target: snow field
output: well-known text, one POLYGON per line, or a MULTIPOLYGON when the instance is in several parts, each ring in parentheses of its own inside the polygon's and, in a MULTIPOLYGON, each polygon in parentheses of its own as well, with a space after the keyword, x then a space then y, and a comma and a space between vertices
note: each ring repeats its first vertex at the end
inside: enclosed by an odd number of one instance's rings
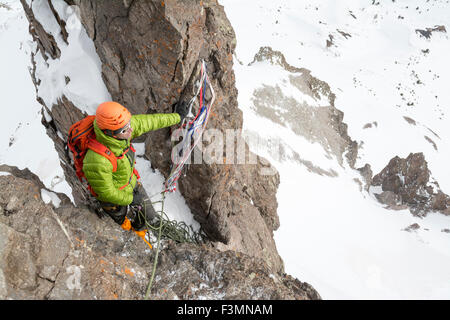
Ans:
POLYGON ((336 97, 335 106, 343 112, 349 135, 360 144, 356 168, 369 162, 375 175, 395 156, 405 157, 412 152, 423 152, 434 177, 446 194, 450 188, 450 176, 447 165, 450 154, 448 119, 450 65, 447 60, 450 44, 447 33, 433 32, 430 39, 423 38, 415 31, 442 25, 449 26, 448 10, 450 5, 445 1, 380 1, 378 6, 366 1, 293 1, 252 1, 220 0, 236 33, 237 43, 234 67, 239 94, 238 103, 244 114, 244 131, 258 134, 265 141, 281 141, 285 149, 299 154, 301 158, 325 170, 337 172, 337 177, 330 177, 313 172, 292 157, 280 157, 270 144, 249 145, 253 151, 265 157, 279 170, 281 180, 277 196, 281 227, 274 233, 278 250, 285 263, 286 272, 313 285, 324 299, 450 299, 450 235, 442 230, 450 228, 450 217, 431 212, 425 219, 415 218, 406 210, 397 211, 387 210, 355 182, 361 176, 346 165, 342 166, 320 145, 295 134, 288 124, 281 125, 260 116, 255 107, 255 91, 265 86, 279 86, 284 96, 291 97, 301 103, 307 101, 287 81, 289 74, 283 69, 264 62, 250 64, 261 47, 270 46, 273 50, 282 52, 290 65, 311 70, 312 75, 328 83, 336 97), (403 229, 416 222, 421 228, 408 232, 403 229))

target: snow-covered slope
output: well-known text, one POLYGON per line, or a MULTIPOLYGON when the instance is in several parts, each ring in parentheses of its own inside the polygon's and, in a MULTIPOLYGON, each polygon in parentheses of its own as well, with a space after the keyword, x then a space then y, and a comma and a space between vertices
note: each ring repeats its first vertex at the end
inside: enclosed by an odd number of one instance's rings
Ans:
POLYGON ((39 176, 46 187, 52 191, 65 193, 71 198, 71 189, 65 180, 64 173, 60 165, 60 161, 52 140, 47 136, 45 128, 41 123, 42 116, 41 111, 41 106, 36 100, 36 91, 30 76, 31 61, 30 56, 34 46, 28 30, 29 25, 19 1, 0 1, 0 94, 2 101, 1 105, 0 130, 0 164, 6 164, 16 166, 21 169, 26 167, 39 176))
POLYGON ((277 64, 266 61, 252 61, 262 46, 282 53, 290 66, 309 69, 313 76, 328 83, 336 98, 333 105, 343 112, 349 136, 360 145, 355 168, 369 163, 375 175, 395 156, 405 157, 412 152, 423 152, 432 174, 444 192, 450 193, 450 174, 447 167, 450 154, 450 131, 448 126, 450 65, 448 61, 450 42, 448 34, 450 4, 446 1, 287 1, 254 1, 220 0, 237 35, 235 67, 239 104, 244 113, 244 129, 250 133, 257 133, 267 145, 250 143, 252 150, 268 158, 280 171, 281 183, 278 192, 280 227, 275 235, 278 249, 285 263, 287 272, 312 284, 325 299, 407 299, 450 298, 450 234, 442 231, 450 228, 450 217, 432 212, 424 220, 413 216, 406 210, 388 211, 354 181, 360 175, 328 151, 327 147, 297 127, 302 120, 301 106, 325 106, 328 102, 306 96, 291 81, 293 73, 277 64), (269 88, 274 96, 261 108, 261 92, 269 88), (414 222, 421 227, 411 233, 403 230, 414 222), (322 170, 312 170, 310 163, 322 170), (270 106, 273 112, 267 115, 270 106))

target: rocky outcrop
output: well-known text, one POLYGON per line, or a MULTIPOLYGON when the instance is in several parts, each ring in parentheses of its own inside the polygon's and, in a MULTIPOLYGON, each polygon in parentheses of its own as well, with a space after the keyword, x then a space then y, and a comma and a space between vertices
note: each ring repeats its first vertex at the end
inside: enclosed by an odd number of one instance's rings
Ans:
POLYGON ((55 40, 54 36, 47 32, 39 21, 35 17, 32 10, 28 5, 25 0, 20 0, 23 6, 30 23, 29 31, 32 36, 34 42, 36 43, 39 50, 45 61, 49 58, 56 59, 60 57, 61 52, 55 40))
POLYGON ((362 167, 357 169, 359 172, 362 178, 363 182, 361 182, 361 185, 364 185, 364 189, 367 191, 369 190, 370 186, 371 186, 373 173, 370 165, 368 164, 366 164, 362 167))
POLYGON ((433 180, 423 153, 412 153, 405 159, 399 158, 398 156, 394 157, 382 171, 373 177, 371 184, 373 186, 381 186, 382 192, 376 195, 377 199, 388 206, 388 208, 397 209, 402 209, 409 208, 414 215, 425 216, 430 211, 437 211, 446 214, 450 214, 450 197, 441 191, 437 182, 433 180))
MULTIPOLYGON (((0 299, 144 299, 152 270, 155 252, 149 249, 143 241, 132 233, 123 231, 110 219, 105 218, 99 223, 98 218, 86 209, 73 207, 69 200, 63 200, 57 209, 41 200, 41 184, 30 172, 2 166, 2 170, 12 174, 0 176, 0 268, 0 299)), ((231 251, 222 252, 207 245, 181 245, 164 241, 150 295, 151 300, 166 299, 320 299, 319 294, 309 285, 284 274, 274 272, 260 259, 231 251)))
POLYGON ((441 32, 445 33, 447 32, 445 26, 443 25, 440 26, 436 26, 432 28, 425 28, 425 30, 421 29, 416 29, 415 32, 421 36, 427 39, 430 39, 433 32, 441 32))
POLYGON ((159 286, 167 289, 162 297, 172 298, 179 297, 186 299, 205 297, 217 299, 236 299, 241 300, 250 298, 267 300, 276 299, 296 299, 301 300, 320 299, 320 295, 307 283, 303 283, 287 275, 274 274, 262 261, 234 251, 228 251, 222 252, 214 249, 183 244, 184 245, 172 246, 163 252, 163 266, 158 274, 159 286), (190 274, 188 278, 182 274, 190 274))

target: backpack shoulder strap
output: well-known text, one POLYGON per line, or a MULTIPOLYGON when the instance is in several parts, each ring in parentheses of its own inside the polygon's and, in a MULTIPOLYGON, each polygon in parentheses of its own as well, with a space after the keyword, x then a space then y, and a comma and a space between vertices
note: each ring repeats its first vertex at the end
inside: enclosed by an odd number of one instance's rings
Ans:
POLYGON ((117 159, 113 152, 108 149, 110 148, 108 148, 99 142, 94 138, 90 138, 88 142, 88 148, 97 153, 103 156, 109 160, 113 166, 113 171, 114 173, 117 169, 117 159))

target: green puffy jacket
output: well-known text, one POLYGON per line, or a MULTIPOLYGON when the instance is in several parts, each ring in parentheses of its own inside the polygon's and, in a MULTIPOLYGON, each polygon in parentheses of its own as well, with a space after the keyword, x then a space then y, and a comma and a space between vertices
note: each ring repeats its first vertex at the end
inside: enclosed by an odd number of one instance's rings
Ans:
MULTIPOLYGON (((117 160, 117 170, 113 173, 113 166, 109 160, 103 156, 91 150, 88 150, 83 161, 83 171, 89 184, 97 195, 97 199, 103 202, 107 202, 123 206, 130 204, 133 199, 133 190, 135 186, 137 178, 133 173, 134 163, 134 153, 130 151, 122 158, 117 160), (128 185, 121 190, 119 189, 128 183, 128 185)), ((121 156, 126 149, 130 147, 131 140, 147 132, 174 125, 180 122, 180 116, 176 113, 168 114, 145 114, 132 116, 131 121, 131 126, 133 129, 131 139, 127 140, 119 140, 104 134, 98 127, 94 120, 94 128, 97 141, 109 148, 117 157, 121 156)))

